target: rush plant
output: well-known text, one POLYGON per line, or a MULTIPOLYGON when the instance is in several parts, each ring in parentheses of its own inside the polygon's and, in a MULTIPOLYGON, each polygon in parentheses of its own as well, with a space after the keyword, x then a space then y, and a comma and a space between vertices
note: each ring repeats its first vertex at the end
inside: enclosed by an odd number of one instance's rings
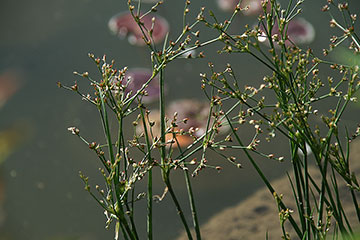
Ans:
MULTIPOLYGON (((359 222, 360 214, 357 196, 360 187, 349 161, 350 142, 359 135, 359 126, 352 135, 340 122, 347 105, 356 100, 355 94, 359 89, 359 66, 348 66, 327 60, 326 55, 339 45, 347 43, 356 55, 360 50, 360 40, 355 30, 356 15, 352 13, 349 4, 328 0, 322 11, 340 11, 343 20, 339 21, 330 14, 330 26, 340 29, 341 35, 332 37, 330 47, 323 51, 324 56, 316 56, 311 49, 302 49, 291 41, 287 33, 289 23, 300 13, 303 0, 295 2, 290 0, 284 9, 276 0, 266 0, 262 2, 263 10, 255 27, 246 26, 246 31, 236 34, 227 31, 238 13, 247 9, 240 9, 241 0, 228 20, 219 22, 214 14, 201 8, 195 20, 188 24, 187 14, 190 10, 190 0, 185 0, 184 4, 182 30, 173 42, 166 38, 161 48, 155 45, 152 38, 153 28, 147 29, 142 21, 145 16, 157 10, 163 2, 159 2, 145 12, 140 0, 135 3, 128 1, 128 8, 143 34, 144 41, 148 47, 152 66, 152 75, 139 91, 133 92, 128 89, 129 81, 126 77, 127 67, 116 69, 114 60, 108 63, 106 57, 99 58, 89 53, 100 75, 92 78, 87 72, 74 74, 85 79, 91 86, 92 92, 83 92, 76 82, 73 86, 58 85, 75 93, 98 110, 105 139, 104 143, 87 140, 77 127, 69 127, 70 132, 79 137, 94 153, 102 165, 100 172, 104 178, 104 183, 91 187, 89 178, 80 172, 80 176, 85 184, 85 188, 104 210, 107 219, 106 227, 115 222, 115 239, 140 239, 134 213, 137 201, 147 201, 147 239, 153 239, 153 168, 159 168, 163 182, 183 224, 188 239, 201 239, 201 235, 190 176, 196 177, 202 169, 211 168, 221 170, 220 166, 213 166, 206 160, 206 153, 211 150, 240 169, 241 165, 234 157, 227 154, 227 148, 243 152, 273 196, 278 208, 280 225, 284 239, 326 239, 330 231, 334 238, 353 238, 354 230, 344 210, 337 181, 346 181, 359 222), (202 136, 195 136, 193 127, 186 131, 178 128, 180 124, 186 123, 189 119, 179 119, 176 113, 172 116, 165 116, 166 105, 164 90, 166 67, 188 52, 216 43, 223 43, 218 54, 246 54, 251 56, 270 71, 260 86, 243 86, 241 77, 231 65, 227 64, 222 71, 216 71, 213 64, 209 62, 209 73, 200 73, 203 91, 210 105, 206 129, 202 136), (282 196, 271 184, 255 158, 292 162, 293 174, 288 175, 297 209, 289 209, 282 200, 282 196), (188 193, 194 233, 186 219, 181 202, 177 198, 170 174, 176 169, 183 170, 188 193), (159 80, 159 118, 154 122, 149 116, 151 111, 141 99, 147 94, 147 87, 157 76, 159 80), (279 134, 289 141, 290 158, 282 157, 275 154, 260 152, 258 144, 275 142, 279 134), (198 26, 205 26, 218 35, 212 39, 201 39, 198 26), (249 126, 255 130, 250 142, 244 142, 241 129, 249 126), (191 136, 194 142, 184 147, 178 141, 183 136, 191 136), (308 169, 313 164, 321 177, 321 181, 316 181, 308 169), (141 181, 147 181, 147 192, 137 192, 136 185, 141 181), (317 109, 321 100, 335 104, 327 109, 317 109), (221 128, 229 128, 230 133, 224 138, 218 136, 221 128), (125 119, 131 119, 135 128, 125 126, 125 119), (201 157, 199 161, 194 160, 194 153, 200 153, 201 157), (141 133, 135 130, 139 126, 143 128, 141 133), (263 44, 264 38, 268 44, 263 44)), ((186 55, 190 58, 204 58, 201 51, 198 55, 186 55)))

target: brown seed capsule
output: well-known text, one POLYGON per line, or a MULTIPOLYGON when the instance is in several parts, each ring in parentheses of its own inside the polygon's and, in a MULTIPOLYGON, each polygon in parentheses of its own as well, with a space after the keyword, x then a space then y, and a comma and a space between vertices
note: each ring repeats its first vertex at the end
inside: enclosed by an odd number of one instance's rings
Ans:
POLYGON ((333 18, 331 21, 330 19, 330 27, 335 27, 336 26, 336 22, 333 18))
POLYGON ((71 89, 74 91, 78 91, 78 86, 76 82, 72 87, 71 85, 71 89))
POLYGON ((90 143, 89 144, 89 148, 91 149, 95 149, 97 145, 96 142, 92 142, 90 143))
POLYGON ((357 15, 355 14, 351 14, 350 16, 353 21, 356 21, 357 17, 357 15))
POLYGON ((322 7, 322 11, 324 12, 329 11, 330 7, 327 5, 326 5, 322 7))

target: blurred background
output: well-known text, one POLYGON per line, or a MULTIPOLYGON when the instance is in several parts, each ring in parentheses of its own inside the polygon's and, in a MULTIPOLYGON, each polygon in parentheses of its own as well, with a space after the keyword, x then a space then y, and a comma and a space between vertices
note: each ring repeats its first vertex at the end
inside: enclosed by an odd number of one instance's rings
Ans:
MULTIPOLYGON (((71 126, 77 126, 85 136, 98 141, 103 139, 97 110, 74 94, 57 87, 58 81, 71 86, 77 80, 81 88, 83 80, 74 76, 73 71, 88 72, 97 80, 96 67, 86 55, 90 52, 100 57, 106 53, 108 60, 115 59, 117 67, 150 68, 149 48, 130 44, 126 37, 122 39, 112 33, 107 24, 111 17, 127 10, 126 0, 59 0, 55 1, 43 0, 21 1, 1 0, 0 6, 0 240, 98 239, 113 239, 113 225, 109 231, 105 229, 105 217, 102 210, 83 188, 83 184, 78 175, 80 169, 96 183, 103 180, 98 171, 99 164, 95 155, 77 138, 72 136, 66 129, 71 126)), ((213 62, 217 70, 225 69, 226 63, 231 63, 243 84, 258 86, 267 70, 253 59, 245 55, 219 55, 215 52, 221 48, 221 44, 215 44, 203 50, 206 55, 205 59, 179 59, 169 65, 165 73, 167 89, 166 101, 171 102, 180 99, 206 99, 200 88, 199 72, 208 72, 207 62, 213 62)), ((225 161, 210 155, 208 160, 224 168, 220 173, 210 170, 201 173, 193 182, 201 224, 205 222, 216 213, 243 200, 262 185, 252 168, 239 156, 243 169, 237 169, 225 161)), ((334 30, 329 27, 329 15, 319 10, 327 1, 308 1, 304 3, 302 17, 312 25, 315 32, 314 38, 303 46, 310 46, 316 54, 321 54, 323 48, 327 48, 334 30)), ((154 225, 155 239, 175 239, 182 228, 171 199, 167 197, 160 203, 155 205, 154 225)), ((167 20, 170 30, 169 39, 174 40, 181 30, 183 1, 167 0, 159 9, 157 14, 167 20)), ((220 21, 230 16, 225 7, 215 0, 192 0, 188 22, 193 21, 202 5, 212 9, 220 21)), ((269 178, 275 179, 288 165, 262 159, 261 165, 269 178)), ((229 32, 240 33, 245 24, 254 25, 257 17, 240 14, 234 20, 229 32)), ((181 202, 188 200, 181 172, 172 177, 181 202)), ((349 108, 344 121, 351 126, 358 124, 359 105, 354 104, 349 108)), ((144 204, 139 204, 138 213, 139 221, 143 223, 139 230, 145 232, 146 222, 141 216, 146 212, 144 204)), ((345 51, 336 56, 345 61, 359 61, 345 51)), ((359 13, 360 1, 350 0, 351 12, 359 13)), ((201 26, 204 41, 217 35, 201 26)), ((164 187, 157 178, 154 193, 161 195, 164 187)), ((279 151, 287 147, 287 141, 279 139, 279 151)), ((150 8, 152 4, 143 4, 144 9, 150 8)), ((156 101, 149 106, 156 109, 156 101)))

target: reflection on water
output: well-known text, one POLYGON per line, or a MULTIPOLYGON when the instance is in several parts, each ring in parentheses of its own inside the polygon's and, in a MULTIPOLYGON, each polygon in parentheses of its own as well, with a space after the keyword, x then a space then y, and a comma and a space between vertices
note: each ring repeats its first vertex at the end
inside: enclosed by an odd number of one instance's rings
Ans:
POLYGON ((12 153, 19 149, 21 145, 25 140, 29 139, 30 133, 30 127, 27 122, 17 121, 19 122, 14 122, 13 125, 4 130, 0 130, 0 166, 11 154, 12 153))
MULTIPOLYGON (((22 143, 29 138, 30 132, 29 126, 26 122, 14 121, 11 126, 0 130, 0 230, 2 229, 7 213, 4 208, 5 196, 5 182, 3 174, 2 165, 11 155, 13 153, 19 149, 22 143)), ((6 70, 0 74, 0 113, 1 115, 1 110, 10 99, 19 89, 21 85, 20 73, 14 70, 6 70)))
MULTIPOLYGON (((21 145, 26 141, 30 139, 31 133, 31 127, 28 122, 20 121, 15 122, 9 127, 0 131, 0 231, 2 228, 7 216, 10 212, 6 211, 4 205, 6 198, 6 183, 4 177, 3 163, 5 165, 5 161, 10 158, 11 154, 21 149, 21 145)), ((16 177, 16 171, 11 171, 9 174, 16 177)))
MULTIPOLYGON (((109 58, 114 58, 120 67, 139 68, 151 68, 149 53, 146 47, 133 46, 111 35, 107 25, 112 16, 127 9, 126 1, 112 0, 105 1, 88 0, 68 1, 64 0, 54 1, 41 0, 27 1, 14 1, 6 0, 0 2, 0 27, 3 33, 0 39, 0 102, 4 102, 0 112, 0 155, 3 160, 1 164, 0 181, 0 200, 6 213, 6 219, 0 229, 0 239, 16 240, 21 239, 33 240, 66 239, 111 239, 114 233, 104 229, 105 217, 94 201, 83 191, 83 187, 78 175, 79 170, 93 177, 93 181, 102 182, 102 177, 97 173, 98 164, 87 147, 71 137, 66 131, 67 127, 76 125, 91 138, 97 139, 101 138, 96 111, 74 96, 57 88, 56 82, 72 83, 74 79, 72 71, 94 71, 93 65, 86 57, 88 51, 100 56, 106 53, 109 58), (6 75, 3 69, 21 69, 21 76, 26 84, 19 88, 16 75, 6 75), (2 97, 3 79, 11 79, 7 92, 8 96, 2 97), (28 119, 29 125, 24 124, 16 125, 17 119, 28 119), (32 129, 30 141, 25 141, 28 133, 28 129, 32 129), (16 93, 10 98, 11 91, 16 93)), ((194 182, 201 223, 227 206, 235 205, 262 185, 246 162, 242 163, 243 169, 237 169, 214 156, 209 156, 208 160, 223 166, 223 170, 219 175, 212 171, 204 171, 194 182)), ((200 87, 199 72, 207 71, 207 62, 212 61, 221 69, 228 61, 239 74, 243 84, 259 85, 265 70, 259 69, 254 61, 244 56, 235 55, 225 56, 216 54, 216 49, 204 49, 207 58, 200 60, 181 60, 169 65, 165 75, 168 92, 166 98, 168 102, 178 99, 189 98, 204 99, 200 87)), ((174 239, 181 230, 181 225, 176 216, 176 212, 171 202, 166 198, 160 203, 155 205, 155 239, 174 239)), ((328 15, 320 13, 322 2, 307 1, 304 5, 304 18, 311 23, 318 32, 312 46, 321 49, 327 47, 331 30, 328 27, 328 15)), ((183 1, 165 1, 157 13, 169 22, 171 29, 169 39, 173 39, 181 30, 183 1)), ((220 20, 224 19, 229 14, 219 9, 216 1, 201 0, 192 1, 190 15, 204 5, 209 9, 213 9, 220 20)), ((252 25, 257 18, 241 15, 233 20, 230 31, 237 32, 246 24, 252 25)), ((263 163, 263 167, 270 178, 275 178, 286 165, 269 161, 263 163)), ((173 177, 174 185, 181 184, 176 190, 181 200, 186 201, 187 197, 181 172, 176 172, 173 177)), ((155 193, 161 195, 164 189, 160 179, 155 180, 156 185, 155 193)), ((212 36, 204 30, 201 36, 207 39, 212 36)), ((349 121, 353 124, 357 119, 353 119, 356 114, 350 114, 349 121)), ((352 6, 359 7, 359 1, 352 0, 352 6)), ((288 142, 280 140, 277 145, 282 147, 288 142)), ((139 206, 139 217, 144 210, 144 206, 139 206)), ((152 103, 151 108, 156 109, 158 104, 152 103)))

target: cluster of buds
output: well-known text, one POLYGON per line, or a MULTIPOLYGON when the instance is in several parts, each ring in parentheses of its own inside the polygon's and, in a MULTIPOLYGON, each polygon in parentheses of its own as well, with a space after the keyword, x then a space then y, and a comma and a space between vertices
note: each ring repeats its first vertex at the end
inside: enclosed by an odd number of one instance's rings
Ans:
POLYGON ((196 168, 192 174, 192 177, 194 177, 198 175, 201 170, 205 169, 207 162, 207 161, 204 157, 200 162, 198 166, 196 168))
POLYGON ((187 171, 188 169, 189 168, 185 167, 184 163, 182 161, 178 160, 175 160, 169 163, 174 167, 174 170, 178 169, 176 168, 180 168, 182 170, 187 171))
POLYGON ((70 127, 66 130, 70 131, 73 135, 79 135, 80 132, 78 128, 74 127, 70 127))
POLYGON ((249 150, 255 151, 260 142, 260 140, 255 138, 254 138, 247 147, 248 151, 249 150))
POLYGON ((355 134, 354 132, 350 138, 349 137, 349 142, 350 142, 357 138, 360 134, 360 125, 359 123, 356 129, 355 134))
POLYGON ((346 2, 344 3, 340 3, 338 4, 338 8, 340 11, 347 10, 348 10, 348 3, 346 2))

